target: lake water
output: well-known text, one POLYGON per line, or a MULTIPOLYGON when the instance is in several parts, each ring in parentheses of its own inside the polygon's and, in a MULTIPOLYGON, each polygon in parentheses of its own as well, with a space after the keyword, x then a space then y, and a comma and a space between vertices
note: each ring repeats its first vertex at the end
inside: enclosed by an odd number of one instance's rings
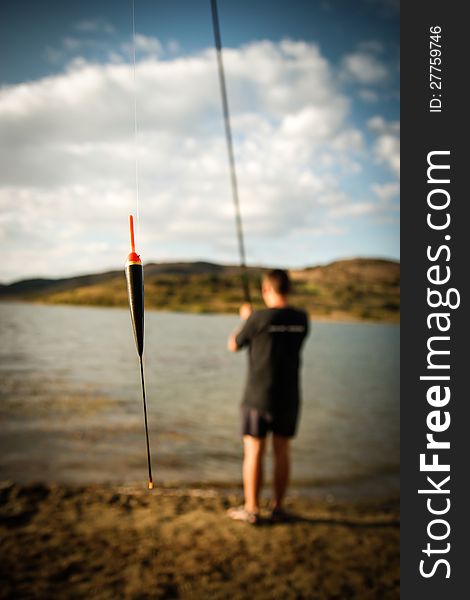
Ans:
MULTIPOLYGON (((127 309, 53 306, 1 303, 0 308, 0 479, 86 483, 95 482, 146 483, 146 460, 139 367, 127 309)), ((399 327, 395 325, 312 322, 311 333, 303 352, 303 411, 298 436, 293 445, 293 490, 302 493, 345 495, 389 494, 398 492, 399 446, 399 327)), ((241 445, 239 433, 239 406, 245 378, 246 353, 232 354, 226 350, 226 336, 239 322, 232 316, 146 312, 145 366, 154 479, 165 484, 205 482, 229 487, 241 481, 241 445)))

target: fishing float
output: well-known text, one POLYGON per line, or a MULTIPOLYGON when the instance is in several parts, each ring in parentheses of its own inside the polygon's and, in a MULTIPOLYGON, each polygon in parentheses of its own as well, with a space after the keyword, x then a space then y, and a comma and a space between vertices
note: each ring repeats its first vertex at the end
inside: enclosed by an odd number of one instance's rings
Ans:
POLYGON ((148 489, 153 489, 153 483, 151 465, 150 445, 149 440, 145 385, 143 362, 144 338, 144 279, 143 266, 140 257, 135 250, 134 226, 133 215, 129 215, 130 241, 130 252, 127 257, 125 268, 129 306, 136 347, 139 358, 143 403, 148 469, 148 489))

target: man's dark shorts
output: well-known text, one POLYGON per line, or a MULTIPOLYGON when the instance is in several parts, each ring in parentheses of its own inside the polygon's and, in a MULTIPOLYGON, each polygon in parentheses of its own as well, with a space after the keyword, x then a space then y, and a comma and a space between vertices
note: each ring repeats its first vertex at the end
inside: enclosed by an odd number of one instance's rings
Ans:
POLYGON ((265 438, 269 431, 276 435, 286 437, 293 437, 296 433, 298 417, 298 410, 290 410, 289 412, 276 415, 271 415, 266 413, 262 413, 255 409, 242 405, 241 408, 241 428, 242 436, 248 435, 254 437, 261 438, 265 438))

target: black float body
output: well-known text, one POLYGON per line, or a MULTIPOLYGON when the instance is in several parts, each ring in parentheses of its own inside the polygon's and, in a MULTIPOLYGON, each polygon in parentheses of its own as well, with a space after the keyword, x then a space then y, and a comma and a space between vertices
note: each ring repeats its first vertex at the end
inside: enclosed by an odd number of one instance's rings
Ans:
POLYGON ((128 261, 125 269, 127 284, 130 311, 134 334, 137 350, 140 358, 142 357, 144 345, 144 283, 143 266, 141 262, 132 262, 128 261))

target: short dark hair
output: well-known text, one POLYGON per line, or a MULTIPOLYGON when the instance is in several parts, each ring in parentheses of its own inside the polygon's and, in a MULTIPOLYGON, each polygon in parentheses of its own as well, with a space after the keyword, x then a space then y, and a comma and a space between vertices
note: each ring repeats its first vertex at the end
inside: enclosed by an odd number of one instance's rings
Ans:
POLYGON ((287 271, 280 269, 272 269, 264 274, 263 280, 269 282, 273 289, 277 294, 283 295, 287 295, 291 290, 291 282, 287 271))

